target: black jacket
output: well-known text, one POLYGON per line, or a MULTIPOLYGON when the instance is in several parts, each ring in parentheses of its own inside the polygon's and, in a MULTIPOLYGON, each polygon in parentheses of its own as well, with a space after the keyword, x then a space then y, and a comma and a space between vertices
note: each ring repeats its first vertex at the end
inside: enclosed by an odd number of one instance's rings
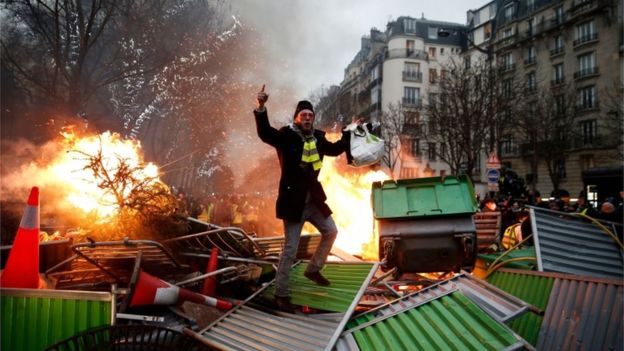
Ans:
MULTIPOLYGON (((320 170, 314 171, 308 168, 301 167, 303 147, 303 141, 299 135, 288 126, 283 127, 278 130, 272 127, 269 122, 266 110, 261 112, 254 111, 258 136, 262 141, 276 148, 281 168, 281 176, 279 184, 279 191, 276 206, 276 216, 281 219, 300 222, 308 192, 310 195, 310 199, 315 203, 325 216, 329 216, 332 212, 325 202, 327 198, 322 186, 318 180, 318 175, 320 170)), ((316 146, 322 162, 324 155, 337 156, 344 152, 348 144, 344 138, 335 143, 328 141, 325 137, 325 132, 318 130, 314 130, 314 135, 316 139, 316 146)))

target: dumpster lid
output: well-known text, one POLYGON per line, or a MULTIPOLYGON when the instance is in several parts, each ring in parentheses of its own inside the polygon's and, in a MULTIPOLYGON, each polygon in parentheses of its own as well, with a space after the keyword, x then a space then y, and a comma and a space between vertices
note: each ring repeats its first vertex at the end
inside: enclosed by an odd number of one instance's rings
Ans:
POLYGON ((469 178, 464 175, 459 176, 433 177, 426 178, 394 180, 382 182, 374 182, 372 186, 372 202, 375 219, 393 219, 433 216, 442 216, 474 213, 478 209, 474 192, 474 188, 469 178))

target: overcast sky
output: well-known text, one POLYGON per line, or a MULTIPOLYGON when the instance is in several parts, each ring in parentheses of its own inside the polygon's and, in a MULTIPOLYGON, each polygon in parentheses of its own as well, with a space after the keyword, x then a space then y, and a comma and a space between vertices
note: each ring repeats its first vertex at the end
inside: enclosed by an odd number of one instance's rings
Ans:
POLYGON ((266 65, 267 69, 263 78, 269 90, 274 86, 288 87, 295 96, 307 97, 311 91, 323 85, 339 84, 343 80, 344 70, 361 47, 361 36, 369 34, 372 26, 384 32, 388 22, 402 16, 409 16, 416 18, 466 24, 466 10, 480 8, 489 1, 482 0, 285 0, 233 0, 232 8, 242 21, 251 26, 263 36, 262 45, 269 54, 266 65))

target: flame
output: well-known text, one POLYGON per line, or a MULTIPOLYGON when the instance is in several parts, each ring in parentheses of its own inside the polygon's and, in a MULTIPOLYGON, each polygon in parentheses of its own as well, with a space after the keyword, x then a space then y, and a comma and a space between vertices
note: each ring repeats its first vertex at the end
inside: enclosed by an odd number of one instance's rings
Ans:
POLYGON ((377 260, 378 253, 374 227, 374 221, 371 200, 371 188, 374 181, 385 180, 389 178, 384 172, 371 170, 360 174, 353 174, 347 171, 340 171, 340 165, 347 161, 343 158, 330 158, 326 157, 323 161, 323 166, 320 173, 319 179, 323 186, 328 198, 327 202, 334 213, 333 217, 338 228, 338 235, 335 245, 348 253, 361 256, 364 260, 377 260))
MULTIPOLYGON (((105 132, 99 135, 79 137, 74 132, 72 128, 66 128, 61 132, 67 151, 58 153, 55 158, 47 167, 48 175, 59 182, 66 193, 65 200, 76 208, 91 216, 95 216, 98 220, 102 221, 115 215, 119 209, 118 199, 111 193, 106 191, 99 187, 91 169, 87 168, 87 158, 101 153, 103 166, 108 170, 116 170, 122 160, 129 166, 135 169, 134 176, 147 182, 158 181, 158 167, 151 163, 145 163, 142 156, 140 142, 131 140, 124 140, 118 133, 105 132)), ((128 197, 131 188, 123 189, 121 196, 128 197)))

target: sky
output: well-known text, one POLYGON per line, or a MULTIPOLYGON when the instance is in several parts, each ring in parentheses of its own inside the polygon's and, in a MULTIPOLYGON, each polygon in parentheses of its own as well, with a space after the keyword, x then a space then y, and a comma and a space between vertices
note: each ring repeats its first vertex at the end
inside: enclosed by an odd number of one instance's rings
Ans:
POLYGON ((305 97, 322 85, 327 87, 340 84, 344 75, 344 70, 360 49, 362 36, 370 34, 370 29, 374 27, 384 32, 387 23, 402 16, 432 20, 465 24, 467 10, 480 8, 489 2, 485 0, 440 0, 436 1, 424 0, 234 0, 231 8, 244 23, 254 28, 262 37, 261 44, 265 52, 271 54, 262 60, 269 61, 261 65, 266 71, 259 75, 270 91, 272 86, 289 86, 292 94, 305 97))

